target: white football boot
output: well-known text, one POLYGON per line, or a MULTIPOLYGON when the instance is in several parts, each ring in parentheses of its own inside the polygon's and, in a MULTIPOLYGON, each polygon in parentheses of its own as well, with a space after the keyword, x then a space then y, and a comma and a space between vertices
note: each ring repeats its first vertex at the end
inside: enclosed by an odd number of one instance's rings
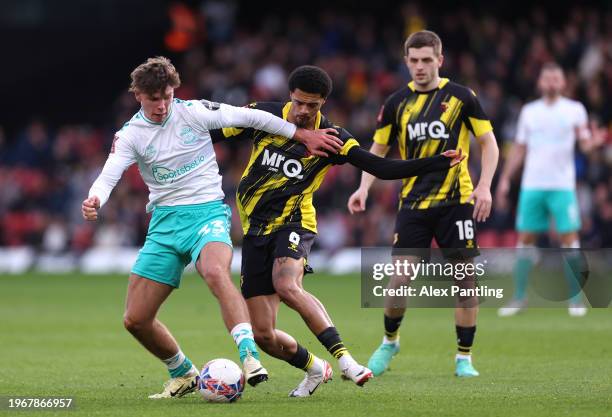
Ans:
POLYGON ((307 371, 305 377, 302 381, 289 395, 291 397, 308 397, 312 395, 321 383, 326 383, 332 379, 333 371, 331 366, 327 361, 317 358, 316 357, 314 366, 307 371))
POLYGON ((161 393, 153 394, 149 396, 150 399, 173 398, 178 398, 195 391, 197 389, 199 378, 199 371, 194 365, 191 370, 185 375, 168 380, 164 385, 163 391, 161 393))

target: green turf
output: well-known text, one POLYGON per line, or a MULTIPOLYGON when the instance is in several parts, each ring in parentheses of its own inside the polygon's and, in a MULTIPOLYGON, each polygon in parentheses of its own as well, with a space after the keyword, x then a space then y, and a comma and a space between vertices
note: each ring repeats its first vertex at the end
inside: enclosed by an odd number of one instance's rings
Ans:
MULTIPOLYGON (((242 399, 236 404, 206 404, 196 395, 177 400, 155 401, 147 399, 148 394, 158 391, 168 375, 159 362, 143 350, 121 326, 126 280, 124 276, 56 276, 27 275, 0 277, 0 396, 73 396, 76 403, 75 411, 15 412, 0 411, 0 415, 145 416, 198 415, 243 416, 370 416, 612 416, 612 310, 593 310, 584 318, 568 318, 566 310, 534 309, 518 317, 498 319, 492 309, 482 309, 476 340, 474 364, 481 374, 477 379, 459 380, 452 375, 455 343, 452 309, 417 309, 409 312, 402 329, 402 351, 392 364, 392 370, 361 388, 340 380, 337 365, 335 379, 307 399, 293 399, 286 396, 302 378, 302 373, 280 361, 264 356, 265 364, 271 375, 270 381, 255 389, 247 388, 242 399)), ((175 334, 185 352, 198 364, 216 357, 237 358, 233 342, 224 330, 216 303, 197 276, 184 277, 183 287, 173 294, 162 310, 161 318, 175 334)), ((359 277, 318 275, 307 278, 306 286, 325 303, 347 345, 358 360, 364 363, 381 338, 382 310, 359 308, 359 277)), ((279 328, 288 331, 315 354, 328 358, 326 354, 295 313, 283 307, 279 316, 279 328)))

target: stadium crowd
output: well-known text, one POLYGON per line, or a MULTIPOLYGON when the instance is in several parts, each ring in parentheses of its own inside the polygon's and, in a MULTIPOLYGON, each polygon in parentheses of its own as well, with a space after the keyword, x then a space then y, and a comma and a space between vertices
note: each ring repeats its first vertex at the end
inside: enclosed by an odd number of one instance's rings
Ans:
MULTIPOLYGON (((560 19, 552 19, 544 9, 534 8, 521 18, 488 15, 476 16, 466 8, 435 15, 408 3, 391 19, 337 12, 321 12, 315 21, 294 14, 270 15, 257 23, 242 24, 239 8, 232 2, 208 1, 193 11, 183 6, 170 11, 176 29, 166 37, 167 46, 184 82, 176 95, 181 98, 204 98, 241 106, 253 101, 285 100, 288 95, 285 78, 294 67, 309 63, 323 67, 333 78, 334 90, 323 109, 329 119, 351 131, 364 147, 369 147, 379 108, 386 97, 409 79, 402 58, 402 42, 410 32, 426 28, 437 31, 443 40, 445 60, 441 74, 474 89, 493 124, 503 155, 513 140, 518 114, 524 103, 537 97, 535 82, 541 64, 553 60, 565 67, 568 84, 567 95, 583 102, 597 128, 607 130, 607 143, 597 152, 587 156, 576 152, 578 191, 583 226, 581 232, 583 247, 612 247, 612 61, 612 15, 579 5, 560 19), (177 31, 185 30, 188 42, 177 42, 177 31)), ((110 246, 137 246, 143 244, 149 217, 144 210, 148 194, 135 165, 126 172, 101 213, 102 220, 93 225, 81 219, 80 204, 105 161, 115 131, 137 111, 137 103, 125 89, 108 112, 108 123, 102 126, 78 125, 48 126, 44 120, 33 120, 17 135, 8 138, 0 127, 0 246, 32 245, 48 252, 83 251, 95 245, 110 246)), ((333 167, 315 198, 319 222, 318 247, 331 251, 346 246, 388 245, 392 238, 399 182, 377 181, 371 191, 367 212, 351 217, 346 208, 347 199, 359 184, 360 173, 350 165, 333 167)), ((228 203, 235 209, 235 188, 250 154, 250 143, 225 143, 215 145, 228 203)), ((494 210, 491 219, 480 227, 481 247, 514 246, 514 213, 494 210)), ((238 215, 234 212, 232 234, 236 244, 241 238, 238 215)), ((476 145, 470 158, 473 169, 479 161, 476 145)), ((517 179, 513 197, 516 204, 517 179)))

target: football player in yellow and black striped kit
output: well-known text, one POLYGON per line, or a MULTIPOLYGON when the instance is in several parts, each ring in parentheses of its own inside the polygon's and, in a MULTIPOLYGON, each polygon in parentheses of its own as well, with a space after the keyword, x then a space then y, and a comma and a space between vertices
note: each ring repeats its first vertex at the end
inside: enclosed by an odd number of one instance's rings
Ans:
MULTIPOLYGON (((498 149, 491 125, 472 90, 439 76, 439 69, 443 62, 441 39, 432 31, 421 31, 412 34, 404 44, 405 62, 413 80, 389 97, 380 111, 371 153, 384 156, 392 146, 398 145, 402 159, 431 157, 449 149, 460 150, 469 157, 470 133, 475 136, 482 150, 482 162, 479 182, 474 189, 468 170, 467 159, 447 172, 433 172, 403 180, 393 242, 394 254, 416 263, 420 261, 418 248, 429 248, 434 237, 445 257, 459 263, 471 263, 474 256, 478 255, 475 221, 485 221, 490 213, 492 201, 490 188, 498 158, 498 149)), ((478 376, 471 362, 471 349, 476 329, 477 298, 458 301, 455 316, 458 350, 455 356, 455 374, 461 377, 478 376)), ((377 376, 386 370, 391 359, 399 350, 399 329, 405 310, 401 305, 386 306, 384 319, 385 333, 382 343, 369 360, 368 365, 377 376)), ((348 207, 352 213, 364 210, 368 192, 374 177, 364 172, 359 189, 349 198, 348 207)), ((470 280, 456 281, 462 285, 475 285, 472 276, 470 280)))
POLYGON ((331 79, 322 69, 312 66, 301 66, 289 76, 290 101, 286 103, 255 103, 251 106, 274 114, 307 129, 334 128, 343 146, 338 154, 325 157, 310 155, 303 144, 287 138, 252 129, 228 128, 211 132, 213 140, 248 138, 253 140, 252 154, 237 189, 237 204, 243 227, 242 268, 241 289, 248 306, 256 342, 267 353, 305 371, 306 377, 289 395, 297 397, 309 397, 320 384, 331 378, 332 368, 327 362, 314 356, 296 342, 293 337, 276 328, 276 316, 281 301, 299 313, 312 332, 339 363, 343 376, 361 386, 372 377, 371 371, 354 360, 348 352, 322 303, 302 287, 303 273, 309 268, 305 262, 317 231, 313 194, 319 187, 331 165, 348 162, 381 178, 396 179, 440 171, 445 172, 463 159, 461 152, 451 151, 444 154, 416 161, 386 160, 364 150, 350 133, 328 121, 319 111, 331 91, 331 79))

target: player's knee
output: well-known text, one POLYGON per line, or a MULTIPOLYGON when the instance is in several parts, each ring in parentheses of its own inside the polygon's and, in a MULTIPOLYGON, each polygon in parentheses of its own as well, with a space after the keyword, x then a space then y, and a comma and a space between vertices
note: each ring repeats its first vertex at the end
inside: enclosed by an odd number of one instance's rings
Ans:
POLYGON ((274 343, 275 339, 274 329, 260 329, 254 328, 253 330, 254 334, 254 338, 256 342, 262 349, 266 349, 274 343))
POLYGON ((134 316, 130 315, 126 313, 123 319, 123 324, 126 330, 133 334, 137 333, 142 330, 146 328, 150 323, 146 320, 140 319, 134 316))
POLYGON ((275 289, 278 295, 282 301, 290 305, 290 306, 297 303, 303 295, 303 291, 296 283, 291 280, 282 280, 275 282, 275 289))
POLYGON ((229 272, 223 266, 218 263, 210 263, 201 266, 201 273, 204 278, 206 282, 213 291, 221 286, 226 284, 229 280, 229 272))

